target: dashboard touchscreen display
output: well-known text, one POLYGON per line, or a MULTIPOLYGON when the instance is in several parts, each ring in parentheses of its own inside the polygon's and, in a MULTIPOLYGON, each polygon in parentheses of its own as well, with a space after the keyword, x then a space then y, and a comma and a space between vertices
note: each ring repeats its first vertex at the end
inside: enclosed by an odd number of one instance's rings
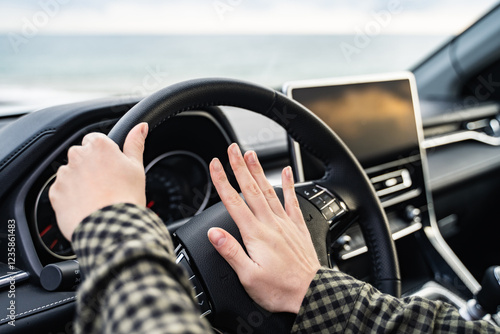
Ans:
POLYGON ((417 153, 419 147, 410 79, 396 79, 392 80, 311 86, 288 86, 288 95, 311 110, 336 132, 348 146, 365 168, 406 157, 413 151, 413 154, 417 153))

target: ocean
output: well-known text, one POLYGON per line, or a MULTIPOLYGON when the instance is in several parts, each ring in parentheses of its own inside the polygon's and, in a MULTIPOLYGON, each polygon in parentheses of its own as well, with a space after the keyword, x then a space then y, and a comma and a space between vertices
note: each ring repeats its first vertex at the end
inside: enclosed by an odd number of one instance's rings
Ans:
POLYGON ((50 92, 64 92, 68 94, 106 95, 113 94, 146 94, 178 81, 201 77, 228 77, 248 80, 278 89, 285 81, 409 70, 447 40, 448 36, 413 36, 391 35, 358 36, 346 35, 264 35, 110 36, 42 36, 24 37, 9 35, 0 35, 0 105, 8 100, 25 99, 31 96, 50 96, 50 92))

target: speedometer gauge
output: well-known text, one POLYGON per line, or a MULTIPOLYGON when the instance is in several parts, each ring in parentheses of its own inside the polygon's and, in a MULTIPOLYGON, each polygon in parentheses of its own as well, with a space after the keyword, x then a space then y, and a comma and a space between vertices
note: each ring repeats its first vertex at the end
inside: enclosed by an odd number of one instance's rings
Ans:
POLYGON ((207 163, 200 157, 192 152, 184 151, 174 151, 160 155, 146 166, 146 188, 147 206, 160 216, 161 219, 168 225, 172 222, 193 216, 202 211, 206 206, 209 200, 211 193, 211 185, 207 163))
MULTIPOLYGON (((146 166, 146 186, 147 206, 155 212, 167 224, 196 215, 206 207, 211 194, 211 185, 207 163, 198 155, 185 151, 173 151, 161 155, 146 166)), ((69 259, 76 258, 70 242, 63 236, 58 227, 55 214, 50 203, 48 192, 55 179, 56 175, 52 175, 45 183, 37 196, 34 211, 36 237, 43 248, 52 256, 61 259, 69 259)))
POLYGON ((45 184, 38 195, 35 205, 35 219, 36 233, 43 247, 52 255, 61 259, 70 259, 75 257, 74 253, 71 246, 71 243, 63 236, 58 227, 55 214, 50 203, 48 194, 50 186, 53 184, 56 175, 53 175, 45 184))

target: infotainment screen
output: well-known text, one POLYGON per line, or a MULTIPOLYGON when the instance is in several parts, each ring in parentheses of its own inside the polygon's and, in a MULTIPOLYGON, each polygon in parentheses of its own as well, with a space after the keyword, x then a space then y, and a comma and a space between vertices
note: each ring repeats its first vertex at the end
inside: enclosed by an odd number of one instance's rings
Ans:
POLYGON ((305 106, 318 116, 340 136, 365 168, 386 162, 404 158, 412 151, 418 154, 419 147, 412 92, 411 73, 405 73, 389 79, 366 79, 360 78, 330 81, 288 83, 285 88, 287 95, 305 106))

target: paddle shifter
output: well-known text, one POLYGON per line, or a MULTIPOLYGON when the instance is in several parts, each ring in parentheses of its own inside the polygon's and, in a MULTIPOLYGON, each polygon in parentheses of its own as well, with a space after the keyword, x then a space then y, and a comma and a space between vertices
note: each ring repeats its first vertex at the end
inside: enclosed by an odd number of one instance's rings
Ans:
MULTIPOLYGON (((481 283, 482 287, 474 296, 474 298, 468 301, 466 306, 460 310, 461 315, 467 320, 478 320, 483 318, 487 314, 495 315, 498 311, 498 306, 500 306, 500 266, 492 266, 487 269, 481 283)), ((493 316, 493 319, 498 322, 498 317, 493 316)))

